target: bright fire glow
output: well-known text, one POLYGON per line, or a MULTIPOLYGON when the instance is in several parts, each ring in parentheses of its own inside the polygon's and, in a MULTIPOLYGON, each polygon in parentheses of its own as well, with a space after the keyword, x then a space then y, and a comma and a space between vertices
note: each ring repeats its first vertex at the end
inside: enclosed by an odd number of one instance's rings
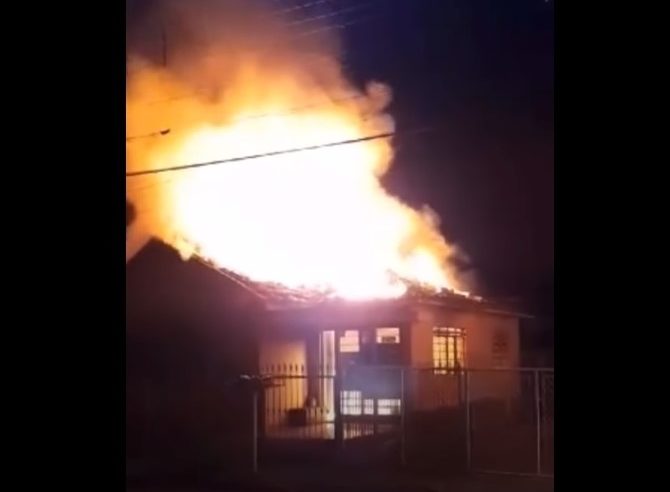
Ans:
MULTIPOLYGON (((195 252, 217 265, 256 280, 326 291, 347 299, 387 298, 403 295, 408 281, 438 289, 458 289, 448 261, 455 251, 440 234, 434 217, 430 213, 413 209, 385 191, 379 181, 392 161, 392 141, 383 139, 129 179, 128 192, 151 233, 176 246, 185 258, 195 252)), ((326 56, 305 62, 299 52, 278 60, 241 56, 218 61, 226 77, 217 83, 216 97, 189 97, 163 104, 146 103, 193 91, 191 80, 160 68, 146 68, 131 81, 127 107, 127 135, 138 135, 166 127, 172 131, 166 136, 139 140, 128 145, 128 170, 158 169, 176 165, 210 161, 360 138, 393 130, 393 121, 382 111, 389 97, 383 85, 371 85, 365 93, 354 89, 342 75, 336 60, 326 56), (315 70, 321 75, 317 84, 312 76, 315 70), (298 112, 286 110, 303 106, 298 112)), ((201 64, 191 61, 189 76, 206 73, 210 82, 216 63, 209 58, 201 64)))

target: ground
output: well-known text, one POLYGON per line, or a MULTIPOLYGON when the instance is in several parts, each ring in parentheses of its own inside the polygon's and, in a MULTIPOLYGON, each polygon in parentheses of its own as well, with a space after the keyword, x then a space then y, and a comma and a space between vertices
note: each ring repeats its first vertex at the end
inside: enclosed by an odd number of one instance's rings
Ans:
POLYGON ((313 466, 293 467, 284 466, 279 468, 264 468, 256 476, 241 480, 229 481, 223 480, 217 484, 204 485, 200 487, 177 487, 128 489, 128 492, 159 492, 164 490, 174 492, 309 492, 317 490, 321 492, 512 492, 554 492, 553 479, 545 478, 492 475, 456 475, 448 477, 424 476, 400 472, 380 471, 367 471, 361 468, 345 469, 338 467, 317 467, 313 466))

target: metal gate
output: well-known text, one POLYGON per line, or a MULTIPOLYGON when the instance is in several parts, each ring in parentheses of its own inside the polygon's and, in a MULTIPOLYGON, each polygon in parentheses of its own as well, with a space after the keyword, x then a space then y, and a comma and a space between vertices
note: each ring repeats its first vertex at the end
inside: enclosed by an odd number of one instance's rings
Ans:
POLYGON ((414 467, 547 476, 553 476, 554 369, 470 369, 418 368, 394 366, 351 366, 344 367, 340 375, 306 375, 302 367, 282 367, 281 373, 273 375, 273 384, 265 390, 258 411, 262 437, 283 444, 282 453, 303 447, 313 454, 318 450, 346 450, 338 456, 354 460, 395 462, 414 467))

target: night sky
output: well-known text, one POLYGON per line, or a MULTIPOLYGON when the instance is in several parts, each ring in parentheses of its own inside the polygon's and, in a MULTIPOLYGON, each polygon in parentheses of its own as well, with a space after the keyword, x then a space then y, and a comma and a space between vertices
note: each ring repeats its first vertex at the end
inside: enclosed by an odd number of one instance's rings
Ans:
POLYGON ((398 140, 399 153, 386 183, 389 189, 416 205, 427 203, 443 218, 443 233, 468 253, 483 293, 500 296, 521 296, 532 302, 537 309, 551 310, 553 301, 554 184, 553 113, 554 90, 553 3, 542 0, 415 0, 375 1, 369 11, 378 16, 356 23, 363 13, 351 14, 352 24, 345 29, 346 57, 351 73, 360 81, 374 78, 390 83, 394 92, 392 111, 400 130, 429 126, 434 131, 398 140))
MULTIPOLYGON (((553 2, 542 0, 330 0, 304 10, 308 17, 331 12, 334 23, 342 25, 346 67, 352 78, 361 84, 371 79, 389 83, 395 95, 391 110, 400 131, 428 127, 433 131, 399 138, 395 163, 385 181, 388 189, 414 205, 428 204, 441 216, 444 235, 456 243, 469 255, 482 295, 520 296, 533 303, 535 310, 553 310, 554 150, 554 89, 553 2)), ((280 7, 307 4, 308 0, 267 0, 280 7)))
POLYGON ((360 81, 375 78, 388 82, 394 88, 394 103, 391 109, 400 130, 428 126, 435 131, 399 140, 396 161, 386 182, 391 190, 414 204, 428 203, 442 217, 445 236, 459 244, 469 255, 483 292, 494 295, 531 297, 540 309, 550 309, 553 296, 553 172, 553 77, 553 4, 540 0, 426 0, 412 1, 399 0, 382 2, 387 7, 372 9, 380 16, 345 28, 346 56, 351 71, 360 81))

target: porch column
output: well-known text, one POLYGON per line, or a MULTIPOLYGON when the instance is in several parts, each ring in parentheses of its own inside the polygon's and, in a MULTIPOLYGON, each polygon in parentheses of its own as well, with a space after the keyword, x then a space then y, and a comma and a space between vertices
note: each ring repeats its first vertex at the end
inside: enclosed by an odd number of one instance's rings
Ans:
POLYGON ((340 349, 340 341, 343 334, 342 329, 335 329, 335 356, 334 360, 335 364, 334 391, 334 416, 335 420, 334 425, 334 434, 336 445, 341 447, 344 441, 344 429, 342 417, 341 406, 342 378, 343 376, 340 349))
POLYGON ((307 389, 307 398, 306 405, 313 401, 318 405, 322 405, 323 402, 319 401, 319 371, 320 332, 310 333, 306 335, 305 344, 306 342, 306 367, 307 389))

